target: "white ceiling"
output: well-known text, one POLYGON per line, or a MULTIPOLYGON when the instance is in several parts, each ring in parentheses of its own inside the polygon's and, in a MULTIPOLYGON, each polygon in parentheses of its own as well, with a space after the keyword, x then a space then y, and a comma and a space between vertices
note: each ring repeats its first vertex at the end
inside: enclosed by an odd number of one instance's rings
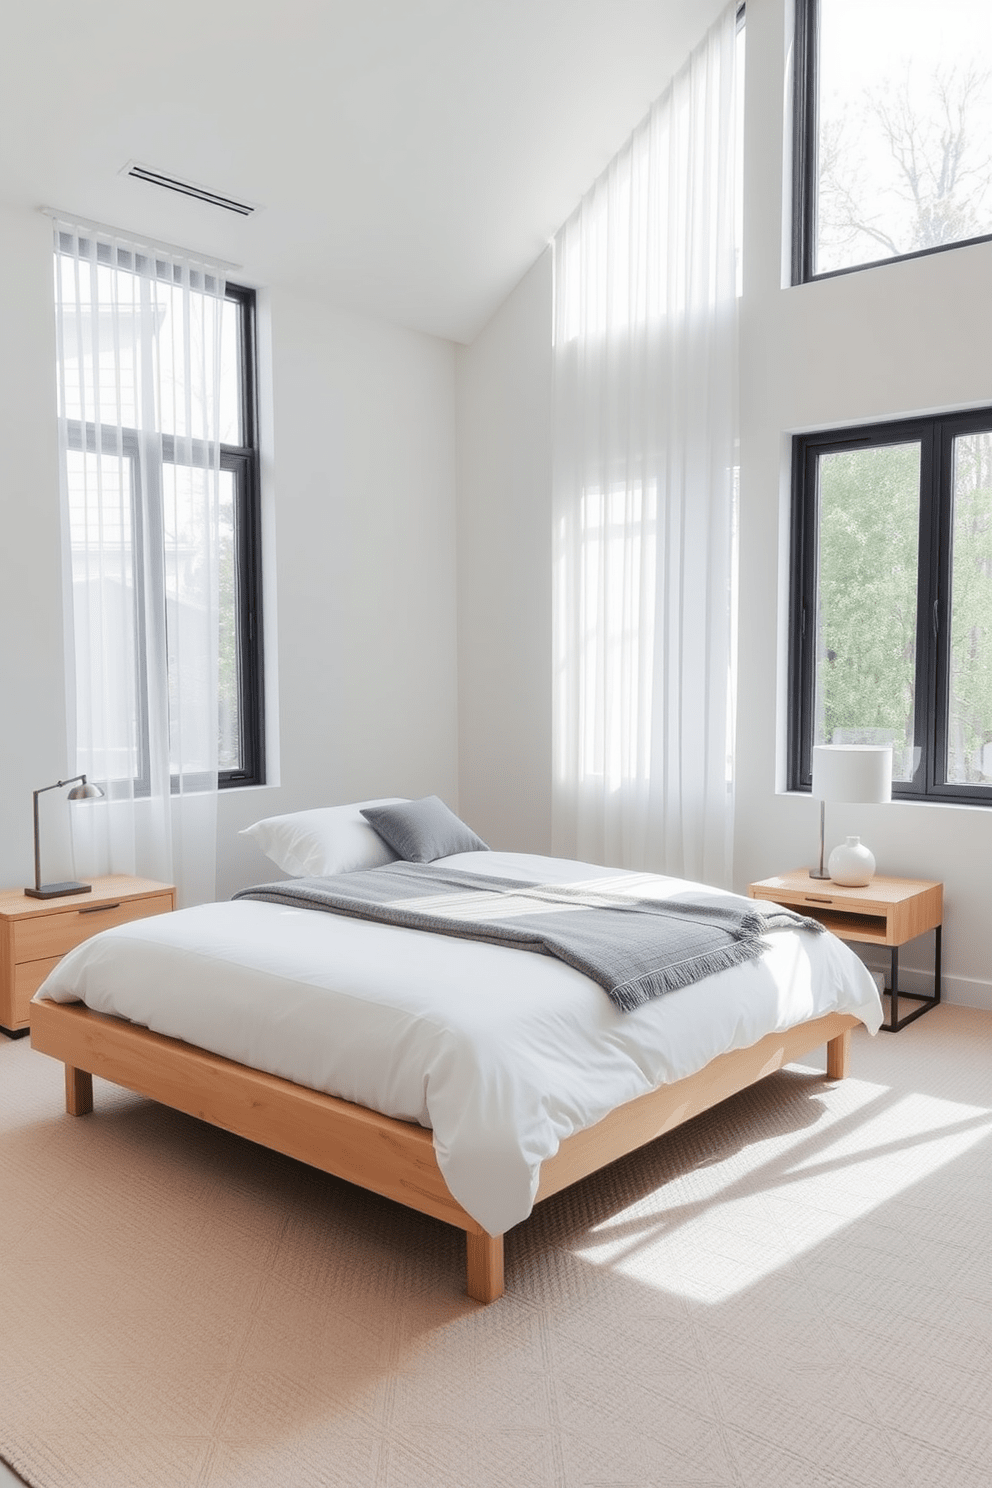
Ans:
POLYGON ((22 0, 5 8, 0 80, 0 200, 11 205, 47 205, 235 261, 251 283, 285 283, 438 336, 469 342, 533 262, 722 7, 725 0, 172 0, 167 6, 132 0, 22 0), (119 175, 131 160, 264 207, 248 220, 119 175))

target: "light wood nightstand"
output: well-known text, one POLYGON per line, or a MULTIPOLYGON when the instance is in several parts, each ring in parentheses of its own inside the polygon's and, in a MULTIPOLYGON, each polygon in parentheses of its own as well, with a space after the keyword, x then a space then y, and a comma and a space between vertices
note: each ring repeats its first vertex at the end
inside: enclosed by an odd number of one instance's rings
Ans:
POLYGON ((15 1036, 28 1032, 30 998, 66 952, 106 928, 153 915, 172 911, 176 907, 174 886, 125 874, 91 879, 92 892, 43 901, 28 896, 21 890, 0 891, 0 1032, 15 1036))
POLYGON ((845 888, 828 880, 811 879, 808 869, 800 869, 750 884, 748 892, 752 898, 772 901, 796 909, 821 922, 841 939, 888 947, 891 954, 890 1017, 882 1026, 885 1031, 898 1031, 941 1001, 942 883, 933 881, 905 879, 876 875, 866 887, 845 888), (934 991, 931 997, 898 991, 898 951, 901 946, 930 930, 934 931, 934 991), (914 1011, 899 1019, 898 1004, 900 996, 921 1004, 914 1011))

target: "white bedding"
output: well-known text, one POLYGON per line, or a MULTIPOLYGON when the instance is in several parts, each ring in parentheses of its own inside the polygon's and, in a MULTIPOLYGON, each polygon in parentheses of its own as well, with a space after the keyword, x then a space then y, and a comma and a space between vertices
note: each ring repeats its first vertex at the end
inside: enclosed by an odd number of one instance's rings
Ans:
MULTIPOLYGON (((439 1164, 454 1198, 493 1235, 502 1233, 530 1213, 542 1163, 574 1131, 593 1124, 615 1107, 659 1085, 693 1074, 722 1052, 751 1045, 766 1034, 835 1010, 853 1013, 875 1033, 883 1018, 875 982, 857 956, 832 935, 789 931, 770 934, 762 958, 620 1014, 600 986, 551 956, 244 899, 201 906, 108 929, 64 956, 35 998, 85 1003, 248 1065, 432 1129, 439 1164)), ((446 865, 537 882, 584 882, 616 877, 620 871, 528 854, 464 853, 441 861, 446 865)), ((638 890, 663 896, 687 888, 683 880, 654 878, 638 890)))

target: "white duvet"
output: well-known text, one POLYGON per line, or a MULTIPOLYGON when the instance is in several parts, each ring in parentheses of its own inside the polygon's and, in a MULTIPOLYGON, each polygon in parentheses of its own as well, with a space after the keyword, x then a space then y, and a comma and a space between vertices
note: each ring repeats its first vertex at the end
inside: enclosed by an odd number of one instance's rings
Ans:
MULTIPOLYGON (((543 1160, 553 1155, 564 1138, 648 1090, 694 1073, 722 1052, 751 1045, 768 1033, 835 1010, 853 1013, 874 1033, 883 1019, 876 983, 856 955, 832 935, 785 931, 770 934, 763 957, 621 1014, 598 984, 550 956, 301 909, 243 900, 205 905, 108 929, 66 955, 36 994, 37 1000, 76 1001, 262 1070, 432 1129, 438 1162, 453 1196, 493 1235, 501 1234, 530 1213, 543 1160)), ((441 861, 447 865, 535 882, 585 882, 620 876, 619 871, 528 854, 465 853, 441 861)), ((683 880, 656 878, 638 890, 664 896, 687 888, 683 880)))

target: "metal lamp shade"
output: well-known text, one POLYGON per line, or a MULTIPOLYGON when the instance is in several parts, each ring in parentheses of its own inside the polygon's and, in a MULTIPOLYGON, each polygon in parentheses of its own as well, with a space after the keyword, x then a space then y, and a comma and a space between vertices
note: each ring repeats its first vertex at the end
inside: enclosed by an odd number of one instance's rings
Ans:
POLYGON ((69 793, 67 799, 71 801, 102 798, 104 793, 101 788, 91 783, 86 782, 84 777, 83 783, 74 787, 69 793))

